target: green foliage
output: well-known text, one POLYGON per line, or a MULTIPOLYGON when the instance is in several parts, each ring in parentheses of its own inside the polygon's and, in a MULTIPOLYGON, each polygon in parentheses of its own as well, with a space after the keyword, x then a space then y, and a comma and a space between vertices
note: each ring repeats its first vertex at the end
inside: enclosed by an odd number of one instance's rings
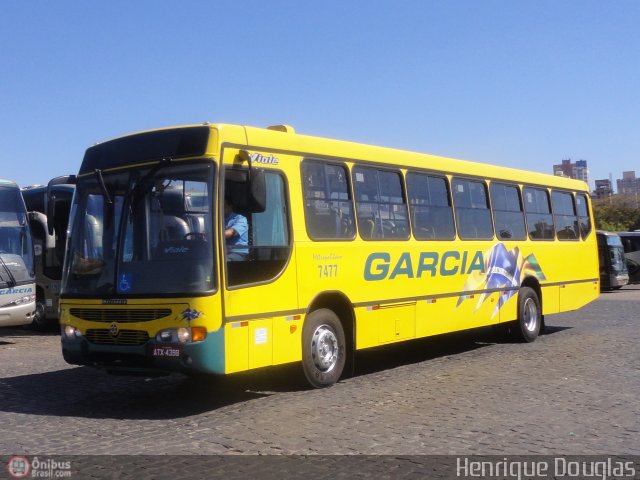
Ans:
POLYGON ((601 230, 612 231, 627 231, 640 229, 640 208, 635 207, 630 199, 622 198, 615 196, 608 199, 595 200, 593 204, 596 228, 601 230))

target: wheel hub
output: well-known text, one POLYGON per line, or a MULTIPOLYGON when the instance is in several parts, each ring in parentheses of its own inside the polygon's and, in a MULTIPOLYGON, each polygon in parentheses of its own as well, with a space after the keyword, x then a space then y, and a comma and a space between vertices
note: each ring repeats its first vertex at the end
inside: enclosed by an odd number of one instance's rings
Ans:
POLYGON ((338 341, 334 331, 327 325, 320 325, 315 331, 312 337, 311 351, 315 365, 321 371, 326 373, 330 371, 335 367, 337 363, 339 347, 338 346, 338 341))
POLYGON ((531 332, 535 331, 538 321, 538 315, 537 308, 536 304, 533 299, 527 298, 525 302, 523 311, 524 315, 524 325, 527 331, 531 332))

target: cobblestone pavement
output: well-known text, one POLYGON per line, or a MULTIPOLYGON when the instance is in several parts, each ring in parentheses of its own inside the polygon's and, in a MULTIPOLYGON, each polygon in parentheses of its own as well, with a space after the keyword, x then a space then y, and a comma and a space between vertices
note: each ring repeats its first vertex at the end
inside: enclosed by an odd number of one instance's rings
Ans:
POLYGON ((68 366, 61 358, 58 335, 0 328, 0 455, 105 454, 343 454, 396 455, 439 454, 551 454, 555 455, 618 454, 640 454, 640 290, 638 286, 603 294, 598 301, 578 311, 547 317, 547 333, 531 344, 497 343, 490 329, 461 333, 358 354, 355 375, 326 390, 308 390, 300 386, 297 368, 282 368, 206 381, 174 376, 157 378, 115 377, 89 368, 68 366))

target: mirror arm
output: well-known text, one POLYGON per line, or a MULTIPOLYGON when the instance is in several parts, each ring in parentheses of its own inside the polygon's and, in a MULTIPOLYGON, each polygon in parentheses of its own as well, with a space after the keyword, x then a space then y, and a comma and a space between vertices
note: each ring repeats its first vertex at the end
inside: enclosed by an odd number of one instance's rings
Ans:
POLYGON ((47 185, 46 199, 47 203, 47 228, 49 235, 54 235, 54 230, 53 226, 55 214, 55 196, 52 192, 52 187, 57 185, 68 184, 76 185, 77 181, 77 177, 74 175, 65 175, 56 177, 50 180, 47 185))
POLYGON ((248 172, 248 183, 251 183, 252 169, 252 160, 250 154, 245 150, 240 150, 239 155, 238 155, 241 161, 245 161, 247 162, 249 167, 248 172))

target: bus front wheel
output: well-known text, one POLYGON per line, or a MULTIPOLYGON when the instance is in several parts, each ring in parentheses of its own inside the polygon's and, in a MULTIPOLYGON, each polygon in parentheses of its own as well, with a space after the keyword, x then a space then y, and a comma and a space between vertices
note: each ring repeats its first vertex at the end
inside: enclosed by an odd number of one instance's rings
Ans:
POLYGON ((521 287, 518 299, 518 318, 517 323, 513 330, 516 339, 522 342, 533 342, 539 335, 542 323, 542 315, 540 301, 535 290, 529 287, 521 287))
POLYGON ((328 309, 318 309, 309 314, 304 321, 302 336, 302 365, 304 374, 309 384, 317 389, 332 385, 338 381, 344 369, 346 357, 346 344, 344 330, 340 321, 336 314, 328 309))
POLYGON ((44 301, 38 296, 36 301, 35 312, 32 318, 31 328, 38 330, 42 330, 46 328, 49 324, 46 317, 46 311, 44 301))

